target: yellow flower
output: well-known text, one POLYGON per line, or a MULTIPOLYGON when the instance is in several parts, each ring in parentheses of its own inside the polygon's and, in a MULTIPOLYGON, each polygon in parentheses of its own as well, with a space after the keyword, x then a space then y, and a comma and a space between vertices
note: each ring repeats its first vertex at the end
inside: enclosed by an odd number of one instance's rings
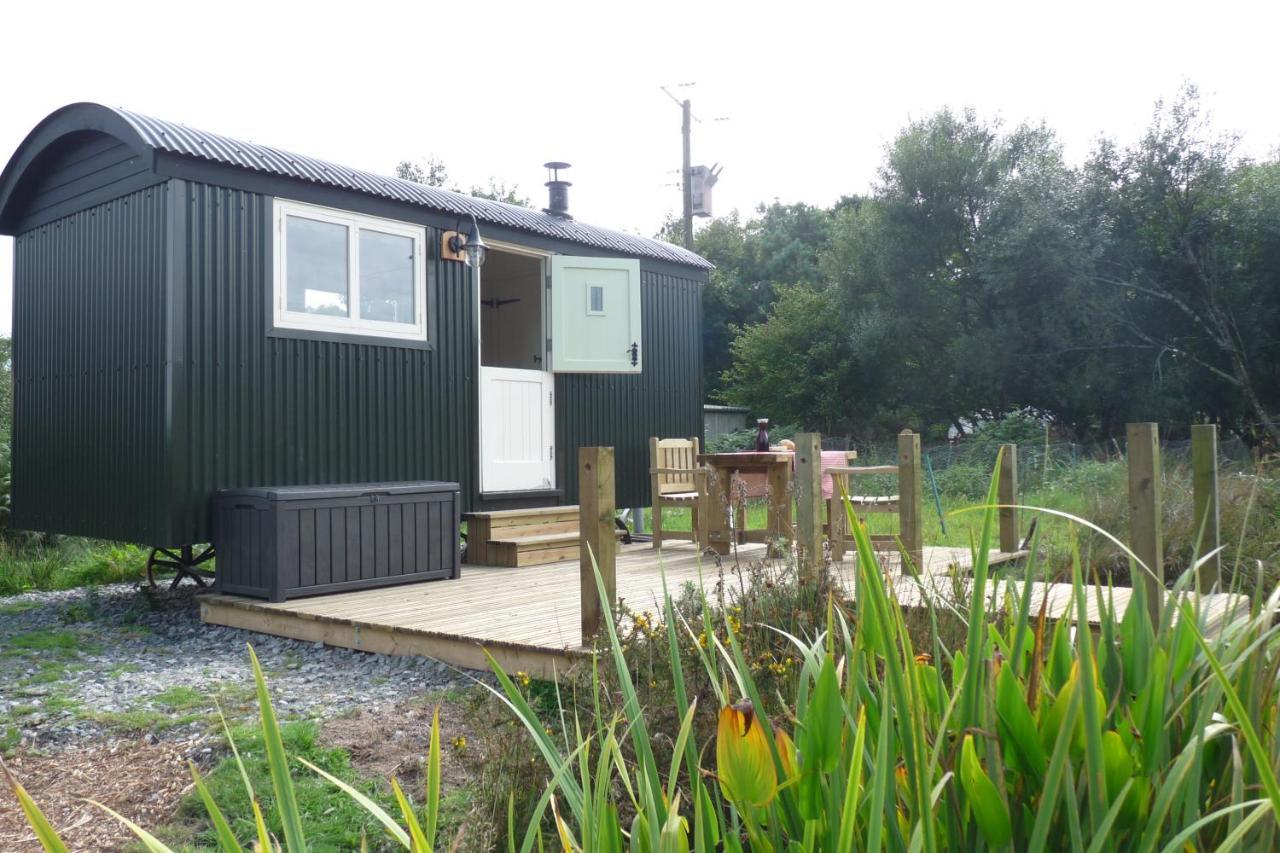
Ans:
POLYGON ((518 671, 516 674, 516 679, 522 687, 528 687, 531 682, 530 676, 525 671, 518 671))
POLYGON ((717 772, 724 795, 741 809, 763 808, 773 800, 777 783, 776 772, 766 736, 749 699, 743 699, 737 703, 723 708, 719 716, 716 748, 717 772))
POLYGON ((459 735, 453 739, 452 744, 455 749, 460 751, 465 749, 467 745, 467 740, 465 736, 459 735))

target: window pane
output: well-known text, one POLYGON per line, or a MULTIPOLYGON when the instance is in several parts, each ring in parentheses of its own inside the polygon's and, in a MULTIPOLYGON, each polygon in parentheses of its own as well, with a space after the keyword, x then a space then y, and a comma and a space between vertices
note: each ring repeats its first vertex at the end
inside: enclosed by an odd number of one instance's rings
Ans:
POLYGON ((589 292, 589 311, 593 313, 604 313, 604 287, 601 285, 591 285, 589 292))
POLYGON ((345 317, 349 315, 348 300, 348 235, 346 226, 288 215, 286 243, 287 275, 287 307, 289 311, 345 317))
POLYGON ((360 319, 386 322, 412 324, 416 322, 415 309, 413 240, 408 237, 361 229, 359 258, 360 274, 360 319))

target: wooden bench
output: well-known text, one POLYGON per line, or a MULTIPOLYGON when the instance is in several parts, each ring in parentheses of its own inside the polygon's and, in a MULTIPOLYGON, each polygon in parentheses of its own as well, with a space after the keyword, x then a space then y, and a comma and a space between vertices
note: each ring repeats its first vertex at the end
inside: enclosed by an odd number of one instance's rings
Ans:
MULTIPOLYGON (((468 523, 468 537, 467 562, 471 564, 506 567, 532 566, 578 558, 580 553, 579 507, 575 505, 467 513, 464 517, 468 523)), ((616 534, 620 536, 626 531, 619 529, 616 534)))

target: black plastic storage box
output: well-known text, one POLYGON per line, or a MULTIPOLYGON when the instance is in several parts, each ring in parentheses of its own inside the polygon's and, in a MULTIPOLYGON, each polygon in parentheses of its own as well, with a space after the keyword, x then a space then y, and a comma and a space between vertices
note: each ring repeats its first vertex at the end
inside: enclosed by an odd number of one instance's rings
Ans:
POLYGON ((216 496, 214 526, 217 559, 216 588, 221 592, 283 601, 291 598, 460 576, 460 488, 456 482, 410 482, 247 488, 222 491, 216 496))

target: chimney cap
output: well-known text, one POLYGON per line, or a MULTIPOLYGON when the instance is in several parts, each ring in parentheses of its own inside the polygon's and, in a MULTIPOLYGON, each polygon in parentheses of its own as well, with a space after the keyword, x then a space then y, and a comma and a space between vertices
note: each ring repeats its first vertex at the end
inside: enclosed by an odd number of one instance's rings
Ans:
POLYGON ((551 161, 544 164, 544 167, 551 171, 550 179, 545 184, 549 191, 549 202, 548 207, 543 209, 545 213, 564 219, 572 219, 568 209, 568 190, 572 183, 560 179, 558 170, 569 168, 569 164, 561 161, 551 161))

